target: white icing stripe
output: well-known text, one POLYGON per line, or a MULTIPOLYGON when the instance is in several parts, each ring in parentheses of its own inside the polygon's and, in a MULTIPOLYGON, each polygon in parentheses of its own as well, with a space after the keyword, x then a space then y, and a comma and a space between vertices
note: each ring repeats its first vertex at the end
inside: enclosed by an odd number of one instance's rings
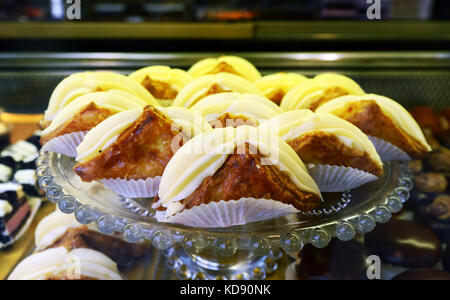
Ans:
POLYGON ((83 163, 98 155, 98 153, 116 140, 118 136, 136 121, 142 113, 143 109, 133 109, 116 114, 105 120, 87 133, 82 143, 77 148, 78 155, 76 159, 78 162, 83 163))
POLYGON ((352 95, 362 95, 365 93, 356 82, 346 76, 330 73, 317 75, 314 79, 310 79, 303 81, 288 92, 283 99, 280 105, 283 110, 287 111, 297 109, 309 109, 312 104, 324 95, 324 93, 327 89, 336 87, 341 89, 352 95))
POLYGON ((197 78, 184 87, 177 96, 172 106, 180 106, 189 108, 195 104, 203 94, 215 84, 219 84, 222 88, 232 92, 246 93, 262 95, 261 91, 255 87, 252 83, 241 77, 227 73, 220 73, 215 75, 208 75, 197 78))
POLYGON ((0 164, 0 182, 4 182, 8 181, 11 177, 12 173, 12 169, 9 167, 5 165, 0 164))
POLYGON ((295 86, 308 79, 306 77, 299 74, 293 73, 276 73, 265 76, 258 80, 254 83, 256 87, 260 89, 266 96, 276 90, 281 89, 285 93, 286 93, 295 86))
POLYGON ((36 185, 37 178, 36 177, 35 170, 30 169, 28 170, 20 170, 16 172, 14 176, 14 180, 20 184, 36 185))
POLYGON ((243 116, 249 118, 250 120, 263 121, 272 117, 282 112, 278 106, 266 98, 258 95, 251 94, 229 93, 220 93, 222 94, 217 94, 206 97, 195 104, 192 108, 201 111, 206 120, 210 122, 217 120, 218 118, 226 113, 236 117, 243 116))
POLYGON ((97 72, 85 72, 73 74, 62 81, 56 88, 52 94, 44 117, 46 121, 52 121, 60 110, 79 96, 101 90, 101 91, 118 90, 126 91, 142 99, 149 105, 157 105, 157 103, 153 96, 143 87, 127 77, 118 73, 110 72, 101 71, 97 72))
POLYGON ((0 184, 0 193, 11 192, 18 192, 22 190, 22 186, 20 184, 10 183, 3 183, 5 184, 0 184))
POLYGON ((9 202, 5 200, 1 200, 0 198, 0 218, 2 218, 6 216, 12 212, 13 210, 13 208, 9 202))
MULTIPOLYGON (((192 77, 185 71, 180 69, 172 69, 167 66, 150 66, 136 71, 130 74, 129 78, 138 83, 141 84, 147 76, 153 80, 169 84, 172 89, 178 92, 187 84, 192 81, 192 77)), ((156 99, 161 103, 165 99, 156 99)))

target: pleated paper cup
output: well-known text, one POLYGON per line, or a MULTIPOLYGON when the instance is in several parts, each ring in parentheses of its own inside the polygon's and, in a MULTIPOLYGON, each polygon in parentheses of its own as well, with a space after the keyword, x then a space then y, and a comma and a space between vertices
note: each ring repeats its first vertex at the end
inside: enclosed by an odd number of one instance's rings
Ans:
POLYGON ((76 148, 80 145, 88 131, 79 132, 75 132, 56 137, 47 142, 42 148, 44 151, 57 153, 65 155, 71 157, 76 157, 77 153, 76 148))
POLYGON ((275 200, 248 198, 242 198, 237 200, 214 202, 203 204, 181 212, 164 220, 165 222, 181 224, 196 227, 227 227, 239 225, 276 218, 300 212, 291 205, 285 204, 275 200))
POLYGON ((158 192, 159 185, 161 181, 161 176, 157 177, 137 180, 127 180, 118 178, 114 179, 104 179, 100 180, 101 183, 118 194, 124 197, 129 198, 148 198, 156 196, 158 192))
POLYGON ((377 180, 379 178, 372 174, 355 168, 338 166, 325 165, 317 164, 318 165, 308 164, 309 173, 318 185, 321 192, 342 192, 359 187, 369 182, 377 180))
POLYGON ((410 161, 411 159, 409 155, 404 151, 396 146, 388 142, 373 136, 368 135, 368 137, 374 145, 380 157, 383 162, 392 161, 410 161))

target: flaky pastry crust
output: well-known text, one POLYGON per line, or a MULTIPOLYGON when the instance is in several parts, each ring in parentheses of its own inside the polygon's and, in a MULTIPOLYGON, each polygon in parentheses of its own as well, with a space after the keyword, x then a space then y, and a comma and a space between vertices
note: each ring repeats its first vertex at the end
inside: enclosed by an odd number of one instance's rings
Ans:
POLYGON ((175 126, 171 120, 158 110, 151 106, 147 106, 144 110, 142 115, 128 128, 120 134, 116 141, 97 156, 86 163, 77 164, 73 170, 81 177, 83 181, 90 181, 102 179, 119 178, 127 180, 136 180, 156 177, 161 176, 167 164, 174 154, 172 150, 173 143, 175 142, 180 146, 185 142, 186 138, 180 129, 175 126))
POLYGON ((234 68, 234 67, 230 65, 225 62, 221 62, 215 66, 214 69, 207 73, 210 74, 217 74, 225 72, 226 73, 230 73, 236 75, 241 76, 234 68))
POLYGON ((178 91, 177 91, 171 87, 171 85, 161 81, 155 80, 151 78, 147 75, 141 83, 154 97, 158 99, 169 100, 174 100, 178 94, 178 91))
POLYGON ((348 92, 338 87, 333 87, 329 88, 324 91, 324 95, 317 100, 313 103, 311 105, 309 108, 310 110, 314 111, 321 105, 331 100, 339 97, 348 95, 348 92))
POLYGON ((382 139, 396 146, 406 152, 412 159, 421 159, 425 157, 428 152, 427 148, 421 143, 402 130, 393 122, 391 118, 384 113, 376 102, 372 100, 365 100, 348 104, 344 109, 336 113, 336 115, 352 123, 359 128, 366 134, 382 139))
POLYGON ((60 126, 55 130, 47 134, 42 136, 40 140, 41 145, 43 145, 54 138, 67 134, 77 132, 84 131, 88 131, 96 126, 103 121, 115 113, 112 110, 105 108, 97 106, 94 102, 92 102, 82 109, 70 119, 60 126))
POLYGON ((147 253, 148 249, 145 244, 134 244, 128 243, 118 237, 104 235, 98 232, 90 230, 87 226, 81 226, 76 228, 70 228, 52 245, 46 248, 45 250, 52 248, 64 247, 69 251, 80 248, 83 248, 95 250, 104 254, 117 263, 123 265, 129 263, 135 258, 141 257, 147 253))
POLYGON ((320 198, 318 195, 302 191, 284 174, 278 170, 277 166, 263 164, 263 158, 258 154, 251 154, 248 144, 243 152, 236 149, 235 153, 229 156, 223 166, 212 176, 206 178, 198 188, 189 196, 182 201, 186 209, 213 202, 236 200, 247 197, 262 199, 270 199, 292 205, 296 208, 303 211, 309 211, 314 209, 320 205, 320 198))
POLYGON ((288 143, 296 152, 305 164, 311 163, 316 164, 325 164, 339 166, 356 168, 378 176, 382 175, 383 170, 377 163, 372 160, 367 152, 357 149, 348 147, 343 143, 334 135, 320 130, 316 130, 302 135, 288 143))

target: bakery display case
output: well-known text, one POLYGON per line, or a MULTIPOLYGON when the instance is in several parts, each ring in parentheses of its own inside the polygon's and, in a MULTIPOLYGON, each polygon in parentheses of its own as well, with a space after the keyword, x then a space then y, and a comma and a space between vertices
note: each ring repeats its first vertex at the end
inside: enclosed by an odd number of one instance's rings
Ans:
POLYGON ((399 0, 366 2, 358 0, 284 1, 161 0, 21 1, 0 0, 0 279, 94 280, 294 280, 449 279, 450 219, 450 85, 450 30, 448 0, 399 0))
MULTIPOLYGON (((413 174, 406 163, 390 163, 385 165, 385 174, 377 181, 345 193, 327 193, 325 205, 307 214, 300 214, 255 224, 219 229, 184 226, 157 222, 147 199, 131 199, 122 197, 100 185, 82 183, 72 170, 75 161, 69 157, 43 151, 35 164, 39 186, 45 191, 48 199, 56 203, 62 212, 73 214, 81 224, 95 223, 101 233, 108 234, 119 230, 129 242, 148 240, 153 246, 148 255, 139 260, 138 266, 128 267, 129 278, 162 279, 218 279, 222 278, 237 279, 293 278, 293 267, 287 268, 289 260, 285 253, 295 253, 307 244, 323 249, 333 240, 347 241, 358 235, 372 231, 378 223, 385 223, 394 215, 401 211, 413 188, 413 174)), ((444 52, 413 52, 395 53, 391 52, 349 53, 330 52, 326 53, 236 53, 255 64, 263 75, 280 71, 288 71, 310 76, 328 71, 332 71, 347 75, 354 79, 365 89, 394 98, 407 108, 425 104, 437 110, 446 108, 448 104, 449 54, 444 52)), ((1 63, 12 84, 4 84, 8 101, 4 105, 11 112, 39 113, 43 111, 47 101, 56 84, 64 77, 78 70, 112 70, 127 74, 146 65, 167 65, 184 69, 204 57, 215 57, 214 53, 195 53, 149 54, 117 53, 54 54, 42 53, 38 55, 9 53, 2 56, 9 58, 1 63), (16 93, 18 89, 28 91, 24 94, 16 93), (39 93, 32 89, 39 86, 39 93)))

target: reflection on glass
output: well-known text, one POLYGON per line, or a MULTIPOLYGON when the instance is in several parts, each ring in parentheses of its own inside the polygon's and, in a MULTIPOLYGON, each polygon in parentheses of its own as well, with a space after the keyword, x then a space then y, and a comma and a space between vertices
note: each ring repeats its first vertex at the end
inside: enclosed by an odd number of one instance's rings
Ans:
POLYGON ((20 0, 0 0, 0 21, 60 21, 64 19, 65 11, 75 1, 80 1, 82 8, 83 21, 90 21, 161 22, 181 22, 223 21, 230 22, 238 21, 275 20, 295 21, 306 20, 322 20, 326 19, 337 20, 367 20, 367 11, 371 6, 376 5, 383 20, 394 19, 421 20, 450 19, 450 1, 444 0, 259 0, 255 1, 241 0, 230 1, 220 0, 101 0, 20 0))

